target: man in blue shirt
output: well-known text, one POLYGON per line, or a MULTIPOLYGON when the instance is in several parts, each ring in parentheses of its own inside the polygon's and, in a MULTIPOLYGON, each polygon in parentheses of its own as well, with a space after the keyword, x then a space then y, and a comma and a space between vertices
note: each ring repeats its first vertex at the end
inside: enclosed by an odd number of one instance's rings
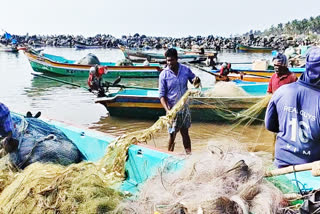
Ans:
MULTIPOLYGON (((165 54, 167 63, 167 67, 161 72, 159 79, 159 95, 160 101, 162 105, 167 113, 179 100, 183 96, 187 90, 188 81, 198 86, 200 83, 200 79, 186 66, 178 63, 178 55, 176 49, 172 48, 167 50, 165 54)), ((168 149, 170 151, 174 151, 175 141, 176 134, 180 131, 182 137, 185 150, 187 154, 191 154, 191 142, 188 130, 191 125, 191 118, 189 108, 187 105, 179 112, 178 112, 176 117, 171 128, 169 128, 169 132, 170 136, 169 140, 168 149)))
POLYGON ((320 160, 320 47, 312 47, 308 53, 306 59, 306 70, 302 75, 297 82, 281 86, 273 95, 271 99, 266 112, 265 121, 266 128, 271 131, 277 133, 277 136, 275 150, 275 165, 278 167, 284 167, 290 165, 302 164, 320 160))
POLYGON ((0 102, 0 134, 3 139, 1 140, 0 147, 4 147, 5 151, 10 153, 13 148, 11 144, 10 146, 11 143, 14 144, 13 141, 12 137, 13 133, 13 122, 11 118, 10 112, 7 106, 0 102))

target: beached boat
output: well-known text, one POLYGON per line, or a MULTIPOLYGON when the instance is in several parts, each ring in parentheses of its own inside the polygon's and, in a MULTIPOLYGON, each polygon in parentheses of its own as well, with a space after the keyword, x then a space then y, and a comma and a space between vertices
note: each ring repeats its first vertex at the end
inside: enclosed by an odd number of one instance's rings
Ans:
MULTIPOLYGON (((167 60, 166 59, 163 53, 158 53, 148 52, 140 50, 136 50, 126 49, 124 47, 120 47, 125 57, 130 60, 135 61, 143 61, 147 60, 150 62, 158 62, 163 63, 167 60)), ((179 62, 199 62, 204 61, 208 58, 204 55, 200 54, 189 53, 189 54, 180 53, 178 54, 179 62)))
MULTIPOLYGON (((166 114, 160 102, 158 91, 157 89, 150 90, 138 89, 125 89, 115 93, 110 93, 107 97, 97 98, 94 102, 104 105, 112 116, 126 117, 135 118, 156 119, 166 114)), ((193 121, 226 121, 222 113, 238 112, 248 108, 263 98, 266 93, 268 84, 260 83, 253 84, 247 83, 249 84, 242 84, 241 88, 251 96, 219 97, 191 97, 189 103, 193 121)))
POLYGON ((18 52, 18 50, 16 46, 7 46, 0 44, 0 52, 13 52, 14 53, 18 52))
MULTIPOLYGON (((229 72, 228 76, 230 80, 236 80, 236 79, 245 81, 258 82, 269 82, 271 77, 274 73, 274 70, 254 70, 250 68, 241 67, 237 68, 238 67, 232 67, 233 72, 229 72)), ((305 68, 301 68, 295 67, 297 68, 289 68, 289 70, 295 74, 298 79, 305 70, 305 68)), ((217 76, 219 74, 220 70, 212 70, 208 72, 210 72, 215 75, 217 76)))
POLYGON ((237 47, 239 51, 248 52, 271 52, 272 50, 272 48, 266 47, 257 47, 247 46, 239 44, 238 43, 237 47))
MULTIPOLYGON (((34 51, 26 51, 24 52, 27 57, 34 71, 46 73, 51 74, 67 76, 84 77, 88 77, 89 73, 89 70, 92 65, 87 65, 77 64, 77 60, 68 60, 63 57, 54 55, 46 54, 40 54, 34 51)), ((106 66, 109 72, 102 77, 107 77, 114 78, 119 76, 123 77, 132 78, 157 78, 162 70, 159 66, 159 64, 150 64, 147 66, 142 65, 144 64, 135 63, 131 66, 117 66, 117 63, 107 62, 100 62, 100 66, 106 66)))

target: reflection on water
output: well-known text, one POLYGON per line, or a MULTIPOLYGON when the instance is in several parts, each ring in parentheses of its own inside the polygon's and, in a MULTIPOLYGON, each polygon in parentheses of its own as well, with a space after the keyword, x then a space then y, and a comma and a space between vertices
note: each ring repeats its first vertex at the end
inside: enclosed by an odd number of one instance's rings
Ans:
MULTIPOLYGON (((32 69, 25 55, 21 52, 16 54, 0 52, 0 101, 6 104, 12 111, 23 113, 29 111, 34 112, 41 111, 43 117, 50 118, 88 127, 117 136, 130 132, 150 127, 154 121, 138 120, 113 117, 108 117, 108 113, 104 106, 94 103, 95 96, 91 93, 82 88, 38 77, 31 75, 32 69)), ((266 131, 262 125, 257 125, 246 128, 240 127, 235 130, 231 130, 231 125, 206 123, 192 123, 190 134, 192 141, 193 150, 201 150, 207 146, 208 141, 219 142, 238 142, 249 146, 253 150, 262 150, 271 151, 273 138, 272 134, 266 131)), ((98 57, 100 61, 116 61, 124 58, 121 50, 111 49, 100 49, 76 51, 75 49, 61 48, 45 48, 46 53, 64 56, 69 59, 79 59, 89 53, 94 53, 98 57)), ((238 62, 249 62, 260 58, 270 59, 272 54, 258 53, 257 54, 247 53, 224 52, 218 54, 219 61, 238 62)), ((157 87, 158 83, 158 79, 122 79, 121 84, 132 86, 157 87)), ((155 135, 150 144, 165 149, 167 144, 168 139, 167 130, 163 131, 155 135)), ((204 87, 213 86, 215 80, 211 75, 196 69, 192 69, 201 79, 204 87)), ((86 86, 86 78, 62 77, 54 77, 56 78, 83 86, 86 86)), ((177 151, 182 151, 182 140, 179 134, 176 144, 177 151)), ((113 79, 105 79, 108 81, 113 81, 113 79)))

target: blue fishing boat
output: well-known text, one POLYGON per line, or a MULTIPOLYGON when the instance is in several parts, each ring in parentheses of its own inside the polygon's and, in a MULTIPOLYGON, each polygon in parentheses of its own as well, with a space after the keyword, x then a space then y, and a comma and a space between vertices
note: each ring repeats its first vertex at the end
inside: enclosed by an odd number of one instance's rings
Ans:
MULTIPOLYGON (((173 171, 177 171, 183 169, 184 161, 179 158, 173 153, 162 151, 158 149, 146 146, 146 145, 139 144, 137 145, 131 145, 128 150, 125 168, 126 179, 122 183, 120 190, 124 192, 129 192, 133 194, 138 193, 139 189, 144 182, 155 175, 160 167, 161 167, 165 164, 167 168, 173 171)), ((115 138, 104 133, 76 126, 62 122, 49 119, 41 119, 46 123, 54 126, 65 134, 78 148, 86 158, 89 161, 95 162, 102 158, 105 154, 107 147, 115 138)), ((299 193, 303 191, 309 191, 320 188, 320 177, 315 177, 311 175, 311 171, 304 171, 302 172, 298 172, 277 176, 269 177, 268 180, 275 184, 284 193, 299 193)), ((15 113, 11 113, 15 116, 23 118, 23 116, 15 113)))
MULTIPOLYGON (((24 52, 28 59, 33 70, 37 72, 41 72, 56 75, 66 76, 83 77, 89 77, 89 69, 94 65, 86 64, 80 64, 75 60, 70 60, 63 57, 44 53, 38 53, 34 51, 26 51, 24 52)), ((123 77, 132 78, 157 78, 159 75, 162 69, 159 64, 155 63, 155 64, 144 65, 141 63, 135 63, 131 65, 118 65, 114 62, 100 62, 100 66, 106 67, 108 71, 103 77, 111 78, 115 78, 119 76, 123 77)))
MULTIPOLYGON (((167 158, 172 158, 173 153, 169 153, 158 149, 154 149, 142 144, 137 145, 130 145, 128 152, 128 156, 125 167, 126 180, 124 180, 121 186, 121 190, 135 193, 141 184, 157 172, 156 171, 167 158)), ((86 158, 89 161, 95 162, 102 158, 105 155, 108 144, 116 139, 115 137, 96 131, 78 127, 77 126, 50 119, 41 119, 46 123, 54 126, 63 132, 78 148, 86 158)), ((180 167, 180 163, 173 163, 172 167, 177 169, 180 167)), ((15 113, 10 113, 15 116, 23 118, 23 116, 15 113)))
MULTIPOLYGON (((192 120, 197 121, 214 121, 219 122, 226 121, 221 112, 239 112, 242 110, 247 109, 262 99, 266 93, 268 85, 267 83, 253 83, 241 81, 238 81, 238 86, 248 93, 248 96, 208 97, 203 96, 195 97, 190 97, 190 102, 189 104, 192 116, 192 120)), ((158 89, 125 89, 114 93, 110 93, 107 97, 97 98, 94 102, 104 105, 112 116, 135 118, 156 119, 166 114, 160 102, 159 98, 158 89)), ((210 90, 212 88, 204 88, 203 92, 210 90)))
MULTIPOLYGON (((126 175, 126 180, 122 183, 121 190, 133 193, 137 193, 140 187, 147 179, 152 177, 165 162, 168 168, 174 171, 179 170, 183 168, 184 161, 175 156, 174 153, 164 151, 142 144, 137 145, 130 145, 128 152, 128 156, 125 167, 126 175)), ((108 144, 114 140, 114 137, 101 132, 78 127, 73 125, 53 120, 43 120, 46 122, 56 127, 66 134, 68 138, 72 140, 83 154, 85 155, 88 161, 97 161, 104 156, 108 144)), ((316 177, 311 174, 311 171, 303 171, 299 172, 289 173, 283 175, 270 177, 267 179, 272 182, 284 193, 295 193, 308 192, 313 190, 320 189, 320 177, 316 177)))

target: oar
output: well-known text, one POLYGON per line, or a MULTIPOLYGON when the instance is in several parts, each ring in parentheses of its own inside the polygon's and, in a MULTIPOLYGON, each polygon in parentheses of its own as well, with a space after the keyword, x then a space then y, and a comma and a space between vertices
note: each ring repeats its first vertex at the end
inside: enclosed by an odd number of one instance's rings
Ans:
POLYGON ((62 80, 55 78, 44 75, 37 74, 33 73, 31 73, 32 75, 43 78, 59 82, 74 86, 79 87, 84 89, 89 90, 89 88, 73 83, 62 80))
POLYGON ((294 172, 306 171, 311 170, 313 176, 319 176, 320 174, 320 161, 314 161, 314 162, 303 164, 291 166, 281 168, 272 170, 265 173, 265 177, 277 176, 294 172))

